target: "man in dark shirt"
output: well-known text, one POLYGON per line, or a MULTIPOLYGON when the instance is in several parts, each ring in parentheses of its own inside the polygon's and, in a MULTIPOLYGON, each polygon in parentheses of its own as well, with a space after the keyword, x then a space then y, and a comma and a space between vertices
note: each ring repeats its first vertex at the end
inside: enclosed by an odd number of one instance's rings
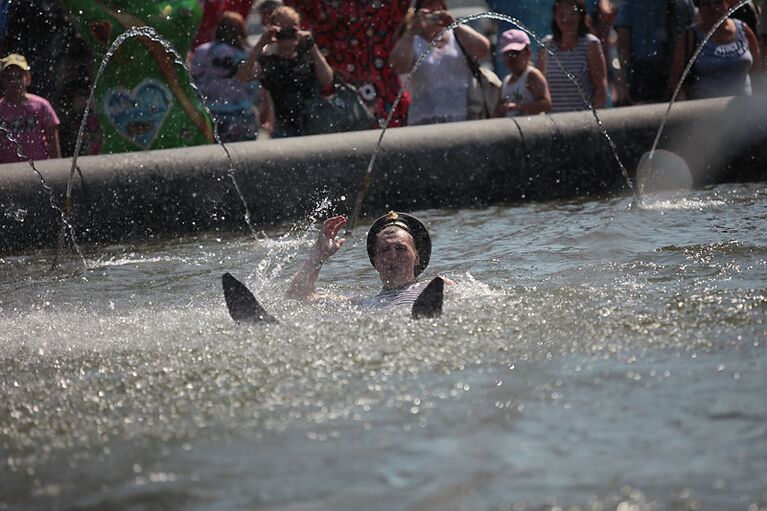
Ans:
POLYGON ((294 9, 283 5, 274 10, 271 17, 273 25, 269 25, 238 72, 238 78, 243 81, 251 80, 255 76, 271 94, 274 105, 275 117, 275 125, 272 138, 281 138, 306 134, 304 124, 304 114, 307 107, 307 101, 318 96, 321 90, 329 88, 333 81, 333 71, 317 46, 310 32, 299 29, 300 17, 294 9))

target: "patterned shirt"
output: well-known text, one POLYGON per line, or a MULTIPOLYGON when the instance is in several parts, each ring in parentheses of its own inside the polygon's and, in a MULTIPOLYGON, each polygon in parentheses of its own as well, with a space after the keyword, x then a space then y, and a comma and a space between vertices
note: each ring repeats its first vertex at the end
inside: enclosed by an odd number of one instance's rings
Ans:
MULTIPOLYGON (((318 45, 330 65, 339 76, 356 86, 365 102, 373 108, 379 120, 385 120, 402 85, 400 78, 388 63, 389 56, 397 40, 397 30, 404 20, 411 0, 372 1, 368 0, 285 0, 286 4, 295 8, 302 14, 302 24, 312 31, 318 45)), ((411 95, 405 92, 392 119, 390 126, 404 126, 411 95)))

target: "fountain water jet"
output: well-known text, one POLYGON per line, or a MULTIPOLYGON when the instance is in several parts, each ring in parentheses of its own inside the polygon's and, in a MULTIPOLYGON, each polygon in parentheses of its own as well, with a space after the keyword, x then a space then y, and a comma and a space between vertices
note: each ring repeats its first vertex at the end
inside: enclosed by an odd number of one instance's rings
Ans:
MULTIPOLYGON (((70 222, 68 221, 72 211, 72 198, 71 198, 74 176, 81 147, 88 116, 97 86, 107 64, 120 46, 127 40, 133 38, 147 38, 153 42, 160 44, 165 52, 175 58, 174 63, 180 66, 188 72, 188 68, 181 55, 173 48, 171 44, 157 33, 151 26, 139 26, 128 29, 114 40, 102 59, 100 66, 95 76, 81 121, 77 138, 64 200, 64 206, 61 210, 62 218, 67 217, 59 236, 54 264, 63 247, 64 229, 69 228, 74 241, 74 232, 70 222)), ((245 209, 245 221, 254 238, 258 240, 258 236, 252 224, 249 207, 235 177, 233 160, 227 147, 220 139, 216 124, 213 123, 213 135, 216 142, 223 150, 226 156, 229 166, 228 174, 245 209)), ((198 88, 194 83, 190 82, 192 88, 198 96, 201 104, 209 118, 212 118, 210 112, 198 88)))
MULTIPOLYGON (((646 176, 636 190, 632 208, 641 206, 642 195, 644 191, 644 184, 653 179, 657 171, 658 163, 662 163, 661 168, 666 168, 668 173, 678 176, 684 175, 685 171, 689 174, 689 169, 686 169, 686 163, 680 158, 668 158, 665 154, 660 162, 655 161, 658 144, 667 122, 672 108, 692 67, 706 44, 721 25, 738 9, 747 4, 750 0, 740 0, 737 4, 731 7, 715 24, 709 31, 695 50, 686 65, 667 106, 666 111, 649 152, 643 156, 638 167, 638 174, 640 168, 646 176)), ((679 179, 673 179, 676 183, 679 179)))

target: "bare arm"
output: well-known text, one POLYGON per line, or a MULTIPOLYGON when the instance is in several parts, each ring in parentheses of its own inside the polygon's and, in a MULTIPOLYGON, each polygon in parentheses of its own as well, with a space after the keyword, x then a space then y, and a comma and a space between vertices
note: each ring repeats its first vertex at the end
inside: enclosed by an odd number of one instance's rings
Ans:
POLYGON ((286 292, 286 297, 308 302, 315 296, 315 284, 322 266, 326 260, 338 251, 346 239, 335 239, 339 232, 347 223, 347 219, 341 215, 325 220, 319 234, 312 253, 309 258, 300 268, 291 281, 286 292))
POLYGON ((588 45, 587 54, 589 73, 594 91, 593 106, 598 109, 604 108, 606 104, 607 78, 606 65, 603 52, 602 53, 601 45, 597 40, 588 45))
POLYGON ((265 47, 269 44, 276 41, 276 28, 272 26, 266 28, 262 35, 254 46, 247 58, 239 67, 236 76, 238 80, 244 83, 251 81, 255 78, 263 79, 263 70, 258 61, 262 54, 265 47))
POLYGON ((258 108, 259 112, 259 117, 262 129, 266 131, 271 138, 275 122, 275 116, 273 103, 270 92, 266 88, 262 87, 260 91, 260 99, 258 108))
POLYGON ((52 126, 44 129, 45 137, 47 141, 47 148, 48 154, 50 158, 61 158, 61 152, 59 138, 59 126, 52 126))
POLYGON ((745 33, 748 41, 750 51, 751 51, 753 59, 753 65, 751 71, 752 75, 760 73, 762 70, 762 61, 759 44, 756 36, 749 26, 744 24, 745 33))
POLYGON ((415 52, 413 48, 413 43, 415 35, 413 25, 408 25, 400 37, 397 41, 389 56, 389 63, 394 71, 398 74, 403 74, 409 72, 412 68, 415 62, 415 52))
POLYGON ((299 34, 303 42, 308 40, 312 43, 308 51, 313 63, 313 68, 316 76, 320 84, 321 88, 327 88, 333 81, 333 71, 317 45, 311 37, 311 33, 307 31, 300 31, 299 34))
POLYGON ((490 53, 490 43, 487 38, 464 23, 454 29, 455 36, 458 37, 468 55, 476 60, 481 60, 487 57, 490 53))
POLYGON ((517 109, 522 113, 528 115, 535 115, 544 112, 550 112, 552 106, 550 93, 546 79, 538 69, 533 68, 529 71, 527 82, 527 86, 533 96, 534 100, 530 102, 517 105, 517 109))

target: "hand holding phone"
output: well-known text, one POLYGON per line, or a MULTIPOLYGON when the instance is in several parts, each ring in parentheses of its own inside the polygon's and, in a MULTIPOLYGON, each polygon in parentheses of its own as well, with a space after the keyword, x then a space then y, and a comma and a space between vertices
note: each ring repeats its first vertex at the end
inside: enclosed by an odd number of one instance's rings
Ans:
POLYGON ((292 40, 297 39, 297 35, 298 31, 295 27, 283 27, 278 30, 275 36, 277 40, 292 40))

